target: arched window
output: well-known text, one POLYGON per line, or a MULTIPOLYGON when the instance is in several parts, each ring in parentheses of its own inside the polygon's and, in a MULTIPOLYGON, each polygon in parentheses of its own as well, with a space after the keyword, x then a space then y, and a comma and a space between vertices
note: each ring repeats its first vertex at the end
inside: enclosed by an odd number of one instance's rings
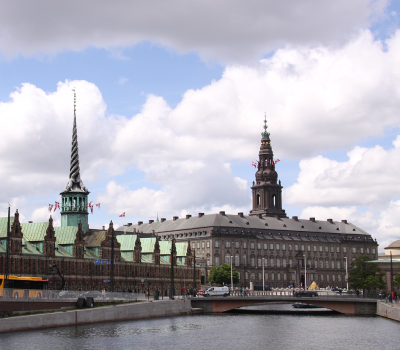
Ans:
POLYGON ((220 264, 220 260, 219 255, 215 255, 215 265, 219 265, 220 264))
POLYGON ((254 256, 251 256, 251 266, 254 267, 255 265, 255 260, 254 256))
POLYGON ((230 259, 230 255, 231 254, 227 253, 225 255, 225 263, 230 265, 231 261, 230 262, 231 257, 230 259))
POLYGON ((245 253, 243 256, 243 265, 246 266, 247 262, 247 257, 245 253))
POLYGON ((276 266, 279 267, 280 267, 280 259, 281 258, 277 257, 276 262, 276 266))
POLYGON ((276 207, 276 195, 273 195, 272 197, 272 201, 273 207, 276 207))
POLYGON ((260 207, 261 203, 261 199, 259 194, 257 194, 256 199, 257 203, 257 207, 260 207))
POLYGON ((235 254, 235 266, 239 266, 240 265, 240 261, 239 254, 235 254))

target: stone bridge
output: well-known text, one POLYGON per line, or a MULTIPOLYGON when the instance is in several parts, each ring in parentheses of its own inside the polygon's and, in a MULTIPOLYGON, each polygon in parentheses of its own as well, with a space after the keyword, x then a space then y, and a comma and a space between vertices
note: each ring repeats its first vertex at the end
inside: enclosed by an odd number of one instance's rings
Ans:
POLYGON ((204 310, 204 313, 212 314, 213 313, 223 313, 243 306, 256 305, 271 303, 284 302, 292 304, 298 302, 321 306, 347 315, 376 315, 377 307, 377 303, 376 299, 352 298, 307 297, 277 296, 255 296, 251 297, 206 297, 190 298, 191 302, 192 308, 200 308, 204 310))

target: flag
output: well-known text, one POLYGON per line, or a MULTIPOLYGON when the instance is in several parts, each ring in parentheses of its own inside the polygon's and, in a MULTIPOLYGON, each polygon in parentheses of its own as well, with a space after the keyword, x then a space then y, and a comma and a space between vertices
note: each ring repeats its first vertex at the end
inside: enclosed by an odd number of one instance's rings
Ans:
POLYGON ((253 161, 252 162, 252 167, 253 165, 256 169, 257 166, 257 163, 253 161))
POLYGON ((125 217, 125 212, 120 215, 118 216, 121 217, 125 217))
POLYGON ((92 207, 92 203, 91 205, 92 202, 90 202, 86 205, 89 207, 92 207))
POLYGON ((101 209, 100 208, 100 203, 96 204, 95 204, 97 208, 101 209))
POLYGON ((276 159, 275 162, 275 164, 279 162, 280 160, 281 159, 276 159))
POLYGON ((90 206, 91 213, 93 214, 93 206, 90 206))
POLYGON ((54 213, 58 207, 59 210, 60 208, 59 202, 55 202, 54 209, 54 213))
POLYGON ((51 204, 49 204, 49 212, 51 212, 53 207, 53 205, 51 204))

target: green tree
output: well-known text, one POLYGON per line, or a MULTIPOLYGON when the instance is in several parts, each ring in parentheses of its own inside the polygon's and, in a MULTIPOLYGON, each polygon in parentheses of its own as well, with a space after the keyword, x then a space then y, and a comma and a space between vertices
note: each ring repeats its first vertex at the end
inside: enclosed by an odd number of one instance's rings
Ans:
POLYGON ((383 287, 383 275, 380 271, 380 268, 374 263, 369 263, 370 257, 366 256, 360 256, 354 260, 351 264, 349 275, 349 283, 352 289, 360 289, 371 290, 383 287))
POLYGON ((395 287, 400 288, 400 269, 399 269, 396 275, 393 280, 394 287, 395 286, 397 286, 395 287))
MULTIPOLYGON (((213 266, 210 272, 209 279, 210 283, 230 285, 231 281, 231 266, 228 264, 224 263, 224 264, 213 266)), ((232 270, 233 279, 233 283, 238 283, 239 281, 239 275, 236 269, 234 267, 232 270)))

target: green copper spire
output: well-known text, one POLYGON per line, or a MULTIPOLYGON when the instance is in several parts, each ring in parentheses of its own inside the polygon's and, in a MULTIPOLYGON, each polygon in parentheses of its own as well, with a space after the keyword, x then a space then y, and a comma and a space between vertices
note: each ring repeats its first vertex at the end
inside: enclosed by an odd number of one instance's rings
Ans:
POLYGON ((78 226, 80 222, 82 225, 82 230, 85 234, 88 230, 88 195, 90 193, 83 183, 80 177, 77 131, 76 120, 76 94, 75 89, 73 89, 74 95, 74 115, 72 135, 72 141, 69 181, 61 194, 61 227, 74 226, 78 226))
POLYGON ((264 138, 269 138, 270 134, 271 133, 267 132, 268 127, 267 125, 266 114, 265 112, 264 127, 264 132, 261 133, 261 136, 264 138))

